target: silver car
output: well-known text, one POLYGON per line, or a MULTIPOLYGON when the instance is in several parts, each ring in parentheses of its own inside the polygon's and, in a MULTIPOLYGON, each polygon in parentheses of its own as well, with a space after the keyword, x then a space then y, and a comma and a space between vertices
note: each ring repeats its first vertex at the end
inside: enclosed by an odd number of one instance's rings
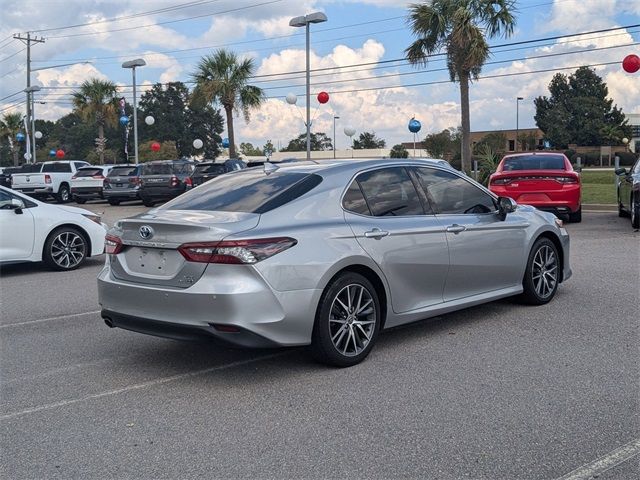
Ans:
POLYGON ((250 169, 223 175, 147 213, 117 222, 107 235, 107 262, 98 279, 99 300, 106 325, 176 339, 211 337, 244 347, 265 347, 311 345, 312 353, 321 361, 338 366, 351 366, 366 358, 381 330, 513 295, 521 295, 526 303, 541 305, 552 300, 559 284, 570 277, 568 234, 554 215, 498 197, 440 160, 358 160, 317 164, 304 162, 250 169))

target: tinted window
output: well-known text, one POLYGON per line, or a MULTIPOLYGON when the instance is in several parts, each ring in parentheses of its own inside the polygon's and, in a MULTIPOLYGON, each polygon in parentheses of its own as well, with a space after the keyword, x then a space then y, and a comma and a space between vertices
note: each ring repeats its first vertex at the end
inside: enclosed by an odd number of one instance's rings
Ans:
POLYGON ((210 164, 208 165, 196 165, 194 173, 195 175, 214 174, 216 175, 225 173, 225 164, 210 164))
POLYGON ((12 209, 11 204, 14 199, 21 201, 24 205, 25 208, 32 208, 38 205, 28 200, 13 194, 4 190, 0 189, 0 209, 12 209))
POLYGON ((70 163, 52 163, 43 165, 42 172, 57 173, 71 173, 71 167, 70 163))
POLYGON ((394 216, 423 215, 424 211, 412 181, 404 168, 394 167, 371 171, 359 175, 357 179, 371 211, 374 216, 394 216))
POLYGON ((77 177, 91 177, 95 175, 102 175, 103 173, 102 169, 98 168, 85 168, 78 170, 75 175, 77 177))
POLYGON ((168 163, 162 164, 146 164, 142 166, 142 170, 141 175, 169 175, 173 173, 172 164, 168 163))
POLYGON ((174 164, 173 167, 173 172, 176 174, 190 174, 193 170, 193 165, 189 163, 180 163, 178 164, 174 164))
POLYGON ((263 171, 246 170, 233 175, 222 175, 208 182, 203 186, 184 194, 161 207, 172 210, 197 210, 260 213, 265 213, 294 199, 306 193, 322 181, 320 176, 294 172, 284 173, 276 172, 266 176, 263 171))
POLYGON ((435 212, 442 214, 466 214, 489 213, 495 211, 496 207, 491 196, 466 180, 452 173, 434 169, 424 168, 419 168, 415 170, 435 212))
POLYGON ((84 167, 86 167, 88 164, 85 162, 74 162, 75 168, 78 169, 84 167))
POLYGON ((528 170, 538 170, 542 169, 565 170, 565 163, 564 156, 560 155, 525 155, 521 156, 505 157, 503 164, 503 171, 528 170))
POLYGON ((371 215, 371 213, 360 188, 357 181, 353 181, 346 192, 343 198, 343 207, 348 211, 364 215, 371 215))
POLYGON ((43 166, 43 164, 39 163, 37 164, 24 164, 17 170, 13 173, 33 173, 40 172, 43 166))
POLYGON ((138 167, 133 166, 131 167, 114 167, 110 172, 108 176, 110 177, 123 176, 136 176, 138 167))

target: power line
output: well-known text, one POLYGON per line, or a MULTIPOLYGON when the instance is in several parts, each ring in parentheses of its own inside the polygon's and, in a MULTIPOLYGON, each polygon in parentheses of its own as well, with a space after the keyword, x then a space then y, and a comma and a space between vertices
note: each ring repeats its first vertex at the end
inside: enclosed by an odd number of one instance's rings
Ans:
POLYGON ((22 52, 26 50, 27 49, 26 47, 19 50, 11 55, 4 58, 0 59, 0 62, 3 62, 12 58, 22 52))
POLYGON ((21 90, 6 96, 2 98, 0 98, 0 101, 3 101, 7 99, 20 94, 24 92, 21 90))

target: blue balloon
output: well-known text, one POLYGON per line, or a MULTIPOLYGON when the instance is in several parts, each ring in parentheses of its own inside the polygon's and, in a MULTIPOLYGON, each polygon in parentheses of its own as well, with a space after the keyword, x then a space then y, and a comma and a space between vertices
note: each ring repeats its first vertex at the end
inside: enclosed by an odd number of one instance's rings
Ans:
POLYGON ((129 118, 126 116, 121 116, 119 120, 119 122, 122 126, 126 126, 129 122, 129 118))
POLYGON ((49 152, 49 156, 51 157, 55 157, 56 155, 56 150, 52 149, 49 152))
POLYGON ((16 134, 16 140, 19 142, 23 142, 25 139, 25 135, 22 133, 20 132, 16 134))
POLYGON ((230 144, 228 138, 223 138, 222 141, 222 147, 224 148, 228 148, 230 144))
POLYGON ((415 119, 411 119, 408 125, 408 128, 411 133, 416 133, 420 131, 421 129, 421 122, 415 119))

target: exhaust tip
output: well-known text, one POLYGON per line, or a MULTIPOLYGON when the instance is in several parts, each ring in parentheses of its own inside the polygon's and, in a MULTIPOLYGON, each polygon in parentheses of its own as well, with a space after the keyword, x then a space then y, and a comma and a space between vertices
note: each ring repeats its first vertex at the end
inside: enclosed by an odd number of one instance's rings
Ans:
POLYGON ((113 324, 113 321, 108 317, 103 317, 105 324, 110 328, 115 328, 113 324))

